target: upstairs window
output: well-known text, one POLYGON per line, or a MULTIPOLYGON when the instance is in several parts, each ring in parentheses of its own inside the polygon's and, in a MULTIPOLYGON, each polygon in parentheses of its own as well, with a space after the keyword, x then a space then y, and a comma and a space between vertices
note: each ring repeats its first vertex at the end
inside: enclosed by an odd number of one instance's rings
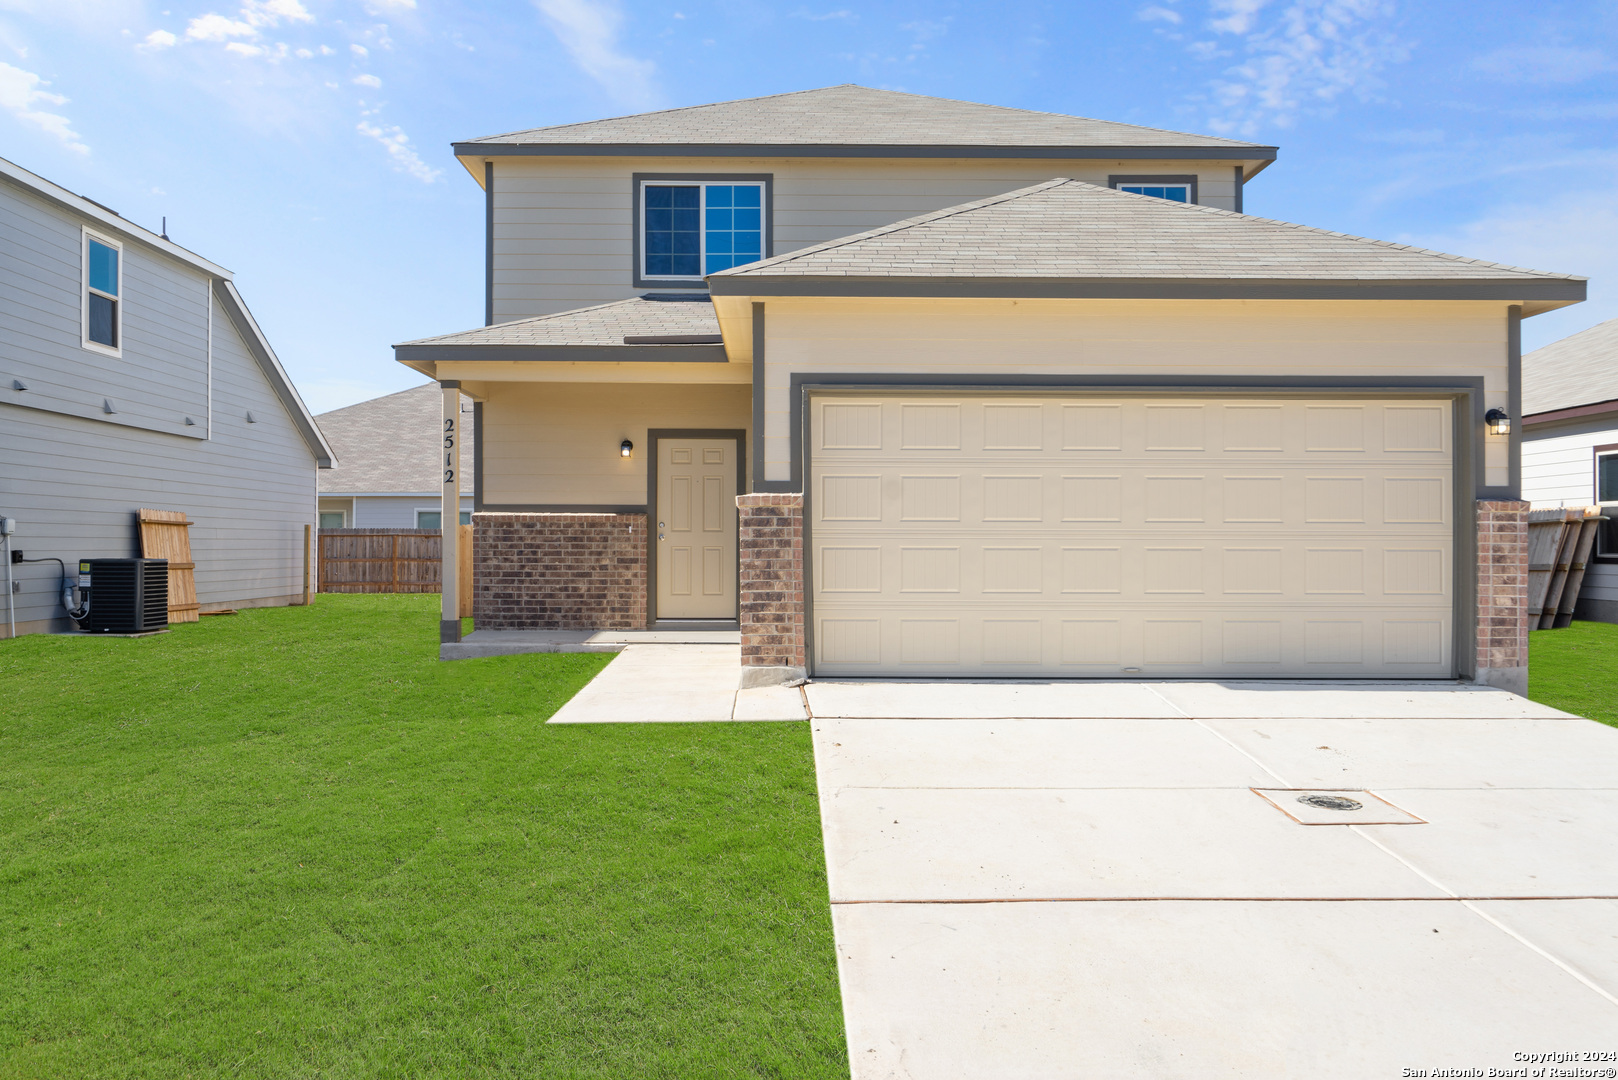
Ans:
POLYGON ((1193 175, 1144 175, 1113 175, 1108 178, 1109 186, 1115 190, 1188 204, 1198 203, 1198 178, 1193 175))
POLYGON ((647 284, 657 279, 690 281, 717 271, 760 260, 766 256, 766 195, 764 182, 654 180, 640 183, 640 278, 647 284))
POLYGON ((1120 184, 1116 190, 1137 194, 1166 199, 1170 201, 1185 203, 1190 202, 1190 190, 1188 184, 1120 184))
POLYGON ((83 254, 84 278, 83 342, 86 347, 118 354, 121 348, 121 244, 85 232, 83 254))

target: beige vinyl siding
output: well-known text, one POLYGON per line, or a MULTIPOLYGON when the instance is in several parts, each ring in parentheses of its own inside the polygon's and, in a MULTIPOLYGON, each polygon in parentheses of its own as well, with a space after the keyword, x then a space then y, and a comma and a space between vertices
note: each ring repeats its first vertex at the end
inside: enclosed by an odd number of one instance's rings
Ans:
POLYGON ((1065 176, 1105 186, 1110 175, 1198 175, 1200 203, 1225 209, 1235 206, 1234 161, 1055 161, 1045 160, 572 158, 519 156, 494 159, 494 319, 498 322, 626 298, 644 291, 633 287, 632 176, 636 173, 681 174, 772 174, 773 179, 775 255, 947 207, 1065 176))
POLYGON ((0 359, 3 399, 17 405, 197 439, 206 438, 207 339, 211 284, 206 274, 128 238, 122 246, 122 355, 116 357, 82 347, 83 227, 106 236, 108 231, 13 185, 0 183, 0 288, 7 301, 0 305, 0 336, 8 345, 0 359), (12 381, 21 378, 29 390, 13 391, 12 381), (111 401, 117 412, 105 414, 103 401, 111 401))
MULTIPOLYGON (((216 301, 214 305, 214 433, 207 442, 112 422, 115 418, 83 418, 45 409, 0 405, 0 455, 13 466, 0 472, 0 510, 18 521, 14 545, 31 557, 58 556, 73 570, 79 558, 137 556, 135 511, 143 506, 187 512, 199 599, 204 608, 285 602, 302 594, 303 526, 316 524, 315 459, 273 389, 216 301), (257 422, 246 423, 249 409, 257 422)), ((19 632, 68 629, 58 602, 60 573, 54 562, 13 567, 24 589, 17 597, 19 632)))
POLYGON ((750 429, 750 388, 744 385, 654 385, 640 384, 514 383, 489 385, 483 408, 483 501, 485 505, 645 505, 647 495, 648 429, 750 429), (624 437, 635 443, 633 457, 624 459, 619 450, 624 437))
MULTIPOLYGON (((852 373, 888 372, 937 378, 995 375, 1202 377, 1260 376, 1282 380, 1305 376, 1403 377, 1416 375, 1484 378, 1486 407, 1508 406, 1507 318, 1504 305, 1486 302, 1404 302, 791 299, 766 302, 764 479, 779 482, 790 478, 790 377, 795 372, 852 373)), ((1491 436, 1486 442, 1485 484, 1507 484, 1508 440, 1491 436)))

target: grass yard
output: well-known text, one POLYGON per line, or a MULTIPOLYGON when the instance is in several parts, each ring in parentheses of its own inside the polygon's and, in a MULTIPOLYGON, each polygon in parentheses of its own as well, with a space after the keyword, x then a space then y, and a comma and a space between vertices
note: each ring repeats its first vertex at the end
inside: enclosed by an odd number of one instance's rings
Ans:
POLYGON ((847 1073, 807 724, 545 726, 543 721, 608 661, 594 654, 437 661, 437 597, 322 595, 311 608, 269 609, 209 619, 142 641, 29 636, 0 646, 0 1077, 837 1077, 847 1073))
POLYGON ((1576 621, 1569 628, 1530 632, 1529 697, 1534 700, 1618 727, 1618 624, 1576 621))

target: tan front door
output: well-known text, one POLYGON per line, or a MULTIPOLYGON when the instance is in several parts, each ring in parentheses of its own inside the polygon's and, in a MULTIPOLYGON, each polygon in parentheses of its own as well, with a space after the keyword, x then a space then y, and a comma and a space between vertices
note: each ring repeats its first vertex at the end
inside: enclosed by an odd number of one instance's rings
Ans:
POLYGON ((666 438, 658 440, 658 480, 654 543, 656 547, 656 618, 661 619, 733 619, 737 617, 737 441, 732 438, 666 438))

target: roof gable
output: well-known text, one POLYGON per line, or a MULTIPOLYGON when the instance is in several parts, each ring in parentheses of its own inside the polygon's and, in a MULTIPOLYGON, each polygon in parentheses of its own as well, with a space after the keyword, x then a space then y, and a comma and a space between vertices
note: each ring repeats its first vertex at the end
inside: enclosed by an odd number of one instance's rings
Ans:
POLYGON ((1085 118, 846 85, 527 130, 457 143, 457 153, 488 153, 500 147, 542 147, 633 145, 904 147, 1085 147, 1118 150, 1143 148, 1213 150, 1231 159, 1272 158, 1274 148, 1240 141, 1085 118))

